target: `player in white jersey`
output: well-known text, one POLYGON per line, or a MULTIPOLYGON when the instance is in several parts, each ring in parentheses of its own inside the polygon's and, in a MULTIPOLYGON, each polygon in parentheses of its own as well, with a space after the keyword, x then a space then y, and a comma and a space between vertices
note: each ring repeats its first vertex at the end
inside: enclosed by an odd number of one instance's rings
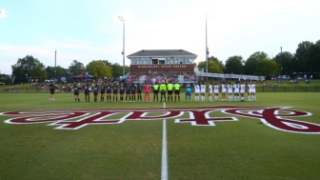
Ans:
POLYGON ((257 100, 256 97, 256 86, 254 81, 251 85, 251 91, 252 101, 256 101, 257 100))
POLYGON ((248 89, 248 101, 251 101, 251 87, 252 85, 250 81, 247 85, 248 89))
POLYGON ((219 96, 219 86, 216 82, 213 87, 213 92, 215 97, 215 101, 218 102, 219 96))
POLYGON ((195 101, 199 101, 200 88, 199 84, 195 84, 194 88, 195 96, 195 101))
POLYGON ((239 89, 240 87, 238 83, 238 81, 236 81, 233 87, 234 91, 234 101, 240 101, 239 93, 239 89))
POLYGON ((212 95, 213 89, 212 82, 210 82, 208 88, 208 96, 211 103, 212 101, 212 95))
POLYGON ((240 90, 241 102, 244 102, 245 86, 245 83, 244 85, 243 80, 240 85, 240 90))
POLYGON ((225 102, 226 100, 226 96, 227 88, 225 83, 224 81, 221 85, 222 98, 222 102, 225 102))
POLYGON ((232 101, 233 100, 232 96, 233 90, 233 88, 230 81, 227 86, 228 94, 228 101, 232 101))
POLYGON ((203 81, 200 86, 200 90, 202 102, 206 101, 205 100, 206 86, 203 81))

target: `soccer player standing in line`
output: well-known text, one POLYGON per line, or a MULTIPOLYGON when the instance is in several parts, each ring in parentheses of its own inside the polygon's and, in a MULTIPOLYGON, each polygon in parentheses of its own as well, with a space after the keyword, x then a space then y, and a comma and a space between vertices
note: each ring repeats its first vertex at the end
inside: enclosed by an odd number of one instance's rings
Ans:
POLYGON ((208 93, 209 101, 212 102, 212 95, 213 89, 212 82, 209 82, 208 91, 208 93))
POLYGON ((177 82, 179 81, 177 81, 174 86, 175 92, 175 103, 176 101, 177 96, 178 96, 178 100, 180 103, 180 84, 177 82))
POLYGON ((124 93, 125 89, 124 91, 125 88, 122 82, 120 85, 120 89, 119 87, 120 91, 120 102, 123 102, 124 100, 124 93))
POLYGON ((150 90, 151 88, 148 82, 146 82, 144 86, 144 94, 145 92, 144 96, 144 100, 145 102, 147 98, 148 102, 150 102, 150 90))
POLYGON ((111 95, 112 87, 110 82, 109 81, 106 87, 107 93, 107 100, 105 101, 111 101, 111 95))
POLYGON ((132 97, 131 98, 132 102, 135 102, 136 100, 136 87, 132 82, 131 87, 131 93, 132 97))
POLYGON ((205 100, 206 86, 203 81, 200 87, 201 97, 203 103, 205 100))
POLYGON ((256 101, 257 100, 256 95, 256 86, 254 81, 251 86, 251 89, 252 101, 256 101))
POLYGON ((159 87, 158 82, 154 82, 156 83, 153 85, 154 96, 153 97, 153 102, 155 102, 155 98, 156 99, 158 103, 158 99, 159 87))
POLYGON ((86 84, 84 87, 85 100, 86 102, 90 102, 89 97, 89 84, 86 84))
POLYGON ((118 91, 118 84, 114 83, 113 90, 113 102, 118 100, 118 95, 117 97, 118 91))
POLYGON ((173 96, 172 98, 173 88, 173 84, 172 84, 170 79, 168 85, 167 83, 168 97, 168 103, 171 99, 171 102, 173 102, 173 96))
POLYGON ((239 92, 239 88, 240 88, 237 80, 234 85, 234 101, 240 101, 239 92))
POLYGON ((233 93, 233 88, 231 84, 231 82, 229 82, 227 86, 228 94, 228 101, 233 101, 232 95, 233 93))
POLYGON ((251 83, 250 81, 247 85, 248 89, 248 101, 251 101, 251 97, 250 99, 251 93, 251 83))
POLYGON ((191 99, 191 95, 192 91, 190 87, 187 87, 186 90, 186 99, 185 97, 186 101, 190 101, 191 99))
POLYGON ((195 95, 194 99, 195 101, 199 101, 200 87, 198 83, 196 83, 194 87, 195 95))
POLYGON ((98 89, 99 91, 98 84, 96 84, 93 89, 94 95, 94 102, 97 102, 98 94, 98 89))
POLYGON ((221 85, 222 98, 222 102, 226 102, 226 91, 227 91, 225 82, 224 81, 221 85))
POLYGON ((131 88, 130 84, 126 84, 126 95, 125 102, 128 102, 126 101, 131 102, 130 92, 131 94, 131 88))
POLYGON ((54 97, 55 90, 56 88, 54 84, 53 85, 53 81, 50 81, 49 87, 50 91, 50 95, 49 100, 55 100, 54 97))
POLYGON ((166 87, 165 82, 162 82, 160 86, 160 92, 161 94, 160 101, 161 103, 163 98, 164 98, 164 102, 166 102, 166 87))
POLYGON ((103 82, 100 87, 101 98, 101 102, 104 102, 105 90, 105 86, 104 82, 103 82))
POLYGON ((244 85, 243 80, 240 85, 240 90, 241 102, 244 102, 245 86, 245 83, 244 85))
POLYGON ((142 101, 142 95, 141 97, 142 89, 143 88, 141 83, 139 83, 137 87, 138 101, 142 101))
POLYGON ((219 100, 219 85, 216 83, 215 83, 213 88, 214 92, 212 93, 214 93, 215 101, 218 102, 219 100))
POLYGON ((79 90, 77 84, 75 83, 73 87, 74 97, 76 103, 77 101, 80 102, 79 95, 79 90))

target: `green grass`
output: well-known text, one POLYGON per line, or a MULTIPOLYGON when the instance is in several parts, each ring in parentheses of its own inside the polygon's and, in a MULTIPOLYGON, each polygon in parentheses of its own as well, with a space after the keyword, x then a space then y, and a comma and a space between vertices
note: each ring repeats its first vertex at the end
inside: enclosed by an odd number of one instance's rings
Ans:
MULTIPOLYGON (((12 117, 0 116, 0 180, 31 179, 136 179, 161 179, 162 120, 144 121, 126 121, 120 124, 100 125, 89 125, 77 130, 61 130, 53 129, 57 126, 46 126, 50 123, 32 124, 8 124, 3 122, 12 117)), ((174 123, 174 119, 167 119, 168 160, 169 164, 169 179, 255 179, 319 179, 320 173, 320 134, 299 134, 279 131, 262 124, 256 119, 235 116, 239 121, 225 122, 215 122, 216 126, 205 127, 201 126, 193 126, 189 123, 174 123)), ((111 110, 115 108, 163 108, 163 103, 146 103, 142 102, 130 103, 92 103, 74 103, 73 94, 69 93, 55 95, 55 101, 48 101, 48 93, 0 93, 1 99, 0 112, 24 110, 87 109, 100 109, 111 110)), ((254 107, 289 106, 293 109, 311 112, 313 116, 291 118, 298 120, 320 124, 319 93, 282 93, 257 93, 258 102, 207 102, 203 103, 197 102, 166 103, 166 107, 186 107, 209 106, 250 106, 254 107)), ((229 116, 218 111, 210 114, 212 117, 229 116)), ((83 94, 80 95, 83 101, 83 94)))

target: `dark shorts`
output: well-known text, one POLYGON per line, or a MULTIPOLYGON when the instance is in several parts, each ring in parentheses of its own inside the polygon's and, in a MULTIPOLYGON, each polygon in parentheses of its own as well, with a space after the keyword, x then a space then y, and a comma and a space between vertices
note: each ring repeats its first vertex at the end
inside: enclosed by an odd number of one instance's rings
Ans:
POLYGON ((79 95, 79 92, 74 92, 74 95, 79 95))
POLYGON ((120 91, 120 94, 124 94, 124 91, 120 91))
POLYGON ((158 90, 154 90, 154 94, 158 94, 160 92, 158 90))
POLYGON ((105 91, 101 91, 101 94, 105 94, 105 91))
POLYGON ((175 92, 175 95, 179 95, 180 93, 179 89, 178 91, 177 89, 175 92))
POLYGON ((165 91, 161 91, 161 95, 165 95, 167 93, 165 91))
POLYGON ((172 90, 170 91, 168 91, 168 95, 172 95, 172 90))
POLYGON ((55 90, 54 89, 50 89, 50 93, 53 94, 54 94, 55 90))
POLYGON ((98 95, 98 92, 94 92, 94 95, 98 95))

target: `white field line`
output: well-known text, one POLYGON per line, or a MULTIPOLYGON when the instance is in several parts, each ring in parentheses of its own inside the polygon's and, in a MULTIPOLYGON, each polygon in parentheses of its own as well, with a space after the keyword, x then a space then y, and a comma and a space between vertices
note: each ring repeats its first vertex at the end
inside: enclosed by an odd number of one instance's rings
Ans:
POLYGON ((166 104, 164 100, 163 108, 166 108, 166 104))
POLYGON ((163 120, 163 129, 162 146, 162 158, 161 175, 161 180, 168 180, 168 168, 167 151, 167 145, 166 128, 166 120, 163 120))

